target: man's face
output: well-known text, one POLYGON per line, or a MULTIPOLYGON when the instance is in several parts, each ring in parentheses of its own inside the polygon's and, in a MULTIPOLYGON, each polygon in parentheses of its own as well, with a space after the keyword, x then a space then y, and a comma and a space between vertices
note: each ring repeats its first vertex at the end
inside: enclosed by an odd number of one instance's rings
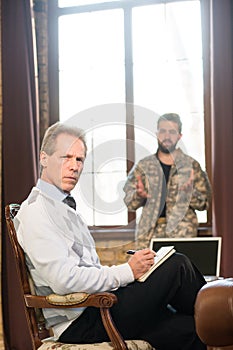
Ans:
POLYGON ((179 129, 177 123, 169 121, 161 121, 158 126, 157 134, 158 144, 159 150, 164 153, 170 153, 174 151, 178 142, 182 136, 183 135, 179 133, 179 129))
POLYGON ((59 188, 68 193, 74 188, 77 183, 83 169, 84 162, 85 158, 85 148, 83 142, 79 139, 73 136, 66 134, 61 134, 56 138, 56 143, 55 152, 49 156, 45 152, 41 152, 40 157, 40 161, 43 168, 41 179, 49 183, 54 185, 59 188))

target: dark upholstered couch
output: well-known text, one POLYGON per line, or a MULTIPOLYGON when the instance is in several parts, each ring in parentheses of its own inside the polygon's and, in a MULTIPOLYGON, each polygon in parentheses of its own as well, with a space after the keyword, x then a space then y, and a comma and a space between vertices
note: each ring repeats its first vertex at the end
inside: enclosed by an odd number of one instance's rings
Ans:
POLYGON ((218 280, 208 283, 199 291, 195 305, 195 319, 197 332, 202 341, 210 347, 210 349, 223 349, 228 350, 233 349, 233 278, 227 278, 218 280))

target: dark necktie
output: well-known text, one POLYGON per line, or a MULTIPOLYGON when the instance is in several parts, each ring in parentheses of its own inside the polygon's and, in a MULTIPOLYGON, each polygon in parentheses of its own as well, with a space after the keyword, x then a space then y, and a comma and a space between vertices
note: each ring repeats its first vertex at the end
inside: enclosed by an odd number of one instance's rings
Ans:
POLYGON ((76 210, 76 203, 74 198, 70 195, 68 195, 63 201, 64 203, 68 205, 75 210, 76 210))

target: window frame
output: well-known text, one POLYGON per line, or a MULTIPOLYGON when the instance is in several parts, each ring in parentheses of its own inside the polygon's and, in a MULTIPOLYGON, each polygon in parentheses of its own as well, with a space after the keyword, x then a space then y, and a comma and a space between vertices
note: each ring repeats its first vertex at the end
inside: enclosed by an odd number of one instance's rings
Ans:
MULTIPOLYGON (((131 5, 136 6, 148 5, 162 3, 162 0, 131 0, 115 2, 109 2, 91 5, 86 5, 70 7, 58 8, 58 0, 48 0, 48 7, 48 79, 49 101, 49 124, 51 125, 59 120, 59 75, 58 52, 58 19, 60 15, 65 15, 84 12, 111 9, 124 8, 124 21, 131 21, 131 5)), ((210 35, 210 0, 201 0, 201 5, 202 27, 203 49, 203 75, 204 101, 205 151, 206 169, 211 183, 212 182, 211 163, 211 92, 210 65, 210 49, 209 45, 210 35)), ((127 32, 125 29, 125 43, 126 67, 125 71, 126 83, 125 87, 126 99, 126 125, 127 123, 126 135, 127 175, 135 163, 135 152, 130 145, 135 139, 133 124, 133 74, 132 51, 131 39, 132 35, 131 28, 127 32)), ((128 211, 128 225, 119 227, 113 226, 91 226, 90 228, 95 238, 107 240, 114 239, 134 239, 134 227, 130 223, 135 222, 136 217, 136 213, 128 211)), ((199 223, 199 235, 210 235, 212 227, 212 209, 211 206, 207 212, 207 223, 199 223)), ((177 0, 167 0, 168 3, 173 2, 177 2, 177 0)), ((181 0, 185 2, 191 0, 181 0)))

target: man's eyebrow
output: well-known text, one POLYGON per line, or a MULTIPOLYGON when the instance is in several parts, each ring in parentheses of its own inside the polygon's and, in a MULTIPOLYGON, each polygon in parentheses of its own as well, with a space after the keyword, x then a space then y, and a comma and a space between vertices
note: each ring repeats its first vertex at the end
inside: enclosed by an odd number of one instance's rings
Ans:
POLYGON ((70 154, 68 154, 60 156, 60 158, 72 158, 73 157, 77 159, 75 160, 83 160, 81 161, 85 160, 85 156, 76 156, 76 157, 70 154))

